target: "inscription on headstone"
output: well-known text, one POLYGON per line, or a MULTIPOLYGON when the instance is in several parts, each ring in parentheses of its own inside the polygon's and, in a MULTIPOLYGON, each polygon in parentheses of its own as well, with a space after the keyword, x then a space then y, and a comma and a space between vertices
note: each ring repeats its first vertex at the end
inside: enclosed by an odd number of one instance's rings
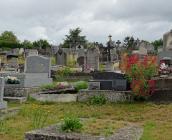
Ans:
POLYGON ((25 73, 50 73, 50 68, 51 64, 50 59, 42 56, 29 56, 28 58, 27 56, 25 67, 25 73))

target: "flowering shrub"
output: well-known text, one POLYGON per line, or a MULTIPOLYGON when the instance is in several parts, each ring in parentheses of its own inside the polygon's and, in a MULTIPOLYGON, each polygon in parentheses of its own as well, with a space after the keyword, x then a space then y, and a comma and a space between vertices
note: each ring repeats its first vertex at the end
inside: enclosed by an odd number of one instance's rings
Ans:
POLYGON ((16 77, 8 76, 5 78, 5 80, 7 84, 20 84, 20 80, 16 77))
POLYGON ((59 82, 57 85, 57 89, 62 89, 71 88, 71 85, 67 82, 59 82))
POLYGON ((122 70, 125 71, 126 74, 128 79, 131 84, 131 88, 134 94, 136 95, 143 96, 147 96, 153 93, 155 88, 155 81, 150 79, 157 73, 156 57, 152 56, 145 56, 143 60, 140 60, 138 55, 132 55, 130 56, 125 54, 125 55, 123 58, 124 63, 120 66, 122 66, 122 70))

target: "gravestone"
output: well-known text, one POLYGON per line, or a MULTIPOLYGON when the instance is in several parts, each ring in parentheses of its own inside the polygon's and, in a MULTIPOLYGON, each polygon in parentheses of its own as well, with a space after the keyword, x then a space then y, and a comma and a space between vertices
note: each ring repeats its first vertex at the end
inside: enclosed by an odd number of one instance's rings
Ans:
POLYGON ((7 104, 4 100, 3 102, 4 92, 4 88, 5 82, 3 77, 0 77, 0 109, 6 109, 7 108, 7 104))
POLYGON ((97 72, 92 75, 93 76, 93 80, 89 81, 92 82, 100 82, 100 90, 109 90, 124 91, 128 90, 127 83, 127 81, 124 74, 117 73, 113 72, 97 72))
POLYGON ((100 90, 100 82, 92 81, 91 82, 90 80, 88 89, 91 90, 100 90))
POLYGON ((28 53, 28 56, 37 56, 38 54, 38 50, 32 49, 30 49, 28 53))
POLYGON ((52 83, 51 74, 51 63, 50 59, 42 56, 31 56, 27 57, 25 65, 25 87, 39 87, 39 86, 48 84, 52 83))
POLYGON ((164 34, 163 39, 163 47, 164 51, 172 50, 172 30, 164 34))
POLYGON ((98 48, 90 48, 87 50, 86 61, 86 65, 90 68, 95 70, 99 70, 99 57, 100 53, 98 48))
POLYGON ((50 75, 50 70, 51 64, 50 59, 42 56, 29 56, 28 58, 27 56, 25 67, 25 73, 49 73, 50 75))

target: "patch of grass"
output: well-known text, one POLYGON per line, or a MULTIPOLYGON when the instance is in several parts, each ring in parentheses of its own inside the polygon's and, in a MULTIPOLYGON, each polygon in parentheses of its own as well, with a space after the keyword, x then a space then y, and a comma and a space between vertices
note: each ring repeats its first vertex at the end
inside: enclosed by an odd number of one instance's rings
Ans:
POLYGON ((48 90, 52 90, 56 88, 57 86, 57 84, 55 83, 51 84, 43 85, 41 87, 41 90, 45 91, 48 90))
POLYGON ((152 137, 150 131, 151 132, 154 128, 155 130, 156 124, 157 123, 150 121, 149 121, 145 123, 144 126, 144 132, 143 136, 141 140, 149 140, 149 139, 151 136, 153 139, 151 140, 155 140, 154 139, 153 137, 153 135, 152 137))
POLYGON ((38 109, 37 110, 33 110, 32 115, 33 113, 32 118, 32 126, 34 129, 39 128, 45 127, 44 126, 47 120, 48 115, 44 110, 38 109))
POLYGON ((77 81, 79 82, 75 82, 74 85, 75 90, 79 91, 80 90, 89 88, 88 87, 88 82, 84 81, 77 81))
POLYGON ((3 130, 0 134, 0 139, 5 140, 24 140, 24 133, 33 130, 33 122, 35 113, 32 113, 36 110, 42 110, 46 115, 47 113, 47 118, 45 122, 42 126, 47 126, 59 123, 68 113, 72 116, 76 116, 78 118, 84 118, 89 121, 82 122, 84 123, 81 132, 89 133, 97 135, 100 134, 107 136, 117 129, 127 125, 127 122, 133 122, 144 127, 144 133, 141 140, 171 140, 172 136, 172 104, 157 105, 150 103, 127 103, 111 104, 107 103, 101 106, 97 105, 92 105, 80 103, 64 103, 44 104, 44 105, 39 102, 30 102, 30 101, 24 104, 9 104, 9 107, 20 107, 21 110, 16 116, 8 118, 2 126, 3 130))
POLYGON ((78 132, 82 129, 83 125, 80 120, 79 118, 70 116, 71 117, 65 117, 63 122, 61 126, 61 130, 67 132, 78 132))
POLYGON ((101 95, 97 96, 94 96, 89 99, 89 104, 94 105, 102 105, 106 104, 107 100, 106 100, 105 96, 101 95))

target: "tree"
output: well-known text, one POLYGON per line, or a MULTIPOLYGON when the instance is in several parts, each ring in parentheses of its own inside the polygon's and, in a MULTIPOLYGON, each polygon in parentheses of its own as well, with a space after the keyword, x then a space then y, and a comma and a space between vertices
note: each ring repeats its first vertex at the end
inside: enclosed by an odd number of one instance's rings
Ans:
POLYGON ((26 49, 32 49, 33 47, 33 43, 27 40, 24 40, 22 43, 22 47, 26 49))
POLYGON ((152 46, 153 45, 155 50, 158 51, 158 47, 159 48, 163 46, 163 40, 161 39, 157 40, 156 40, 152 42, 152 46))
POLYGON ((70 35, 66 35, 66 38, 64 40, 63 47, 65 48, 76 47, 78 45, 83 45, 85 47, 87 43, 86 36, 82 36, 80 35, 82 31, 80 28, 75 28, 77 29, 70 29, 69 34, 70 35))
POLYGON ((33 47, 36 49, 44 49, 52 47, 51 46, 47 40, 39 39, 41 40, 35 41, 33 43, 33 47))
POLYGON ((0 47, 3 48, 16 48, 21 47, 19 40, 18 40, 16 35, 11 31, 4 31, 0 36, 0 47))
POLYGON ((124 42, 124 46, 127 50, 131 51, 134 50, 137 45, 137 44, 139 41, 139 39, 135 40, 133 36, 129 37, 131 36, 127 36, 126 38, 125 36, 124 42))

